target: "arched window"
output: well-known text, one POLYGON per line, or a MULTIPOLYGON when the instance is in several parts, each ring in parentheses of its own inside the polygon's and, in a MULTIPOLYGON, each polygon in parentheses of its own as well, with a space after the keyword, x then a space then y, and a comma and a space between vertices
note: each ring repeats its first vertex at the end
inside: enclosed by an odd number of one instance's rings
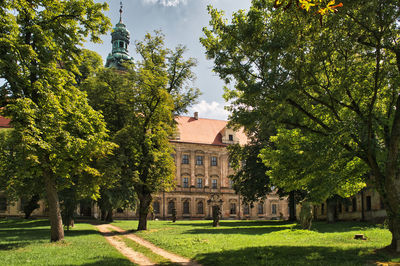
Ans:
POLYGON ((157 201, 156 200, 153 204, 153 210, 154 214, 159 214, 160 212, 160 203, 157 201))
POLYGON ((172 210, 175 209, 175 205, 174 200, 173 202, 172 200, 168 202, 168 214, 172 214, 172 210))
POLYGON ((202 201, 199 201, 197 204, 197 213, 199 214, 203 214, 204 212, 204 206, 202 201))
POLYGON ((190 210, 189 201, 184 201, 183 204, 183 214, 190 214, 190 210))
POLYGON ((230 206, 230 214, 233 214, 231 215, 236 214, 236 204, 235 203, 231 203, 230 206))

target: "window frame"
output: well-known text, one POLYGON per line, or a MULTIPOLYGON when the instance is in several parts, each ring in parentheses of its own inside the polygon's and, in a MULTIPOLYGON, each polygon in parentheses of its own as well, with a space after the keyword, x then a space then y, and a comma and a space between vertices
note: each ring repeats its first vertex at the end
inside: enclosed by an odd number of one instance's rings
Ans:
POLYGON ((189 188, 189 178, 187 177, 183 177, 182 180, 182 187, 185 188, 189 188), (188 182, 185 182, 186 181, 188 182))
POLYGON ((196 155, 196 165, 200 166, 203 165, 204 165, 204 156, 198 155, 196 155))
POLYGON ((211 188, 214 189, 218 189, 218 180, 214 178, 213 180, 212 178, 211 184, 211 188))
POLYGON ((211 156, 211 164, 210 162, 211 166, 218 166, 218 160, 217 156, 211 156))
POLYGON ((181 164, 185 164, 185 165, 190 163, 190 158, 188 154, 184 154, 183 153, 182 158, 181 164))

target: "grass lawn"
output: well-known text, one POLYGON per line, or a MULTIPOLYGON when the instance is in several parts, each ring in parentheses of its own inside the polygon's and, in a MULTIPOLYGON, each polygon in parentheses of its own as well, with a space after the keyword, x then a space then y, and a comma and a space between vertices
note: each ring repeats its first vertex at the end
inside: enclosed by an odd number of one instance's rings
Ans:
POLYGON ((0 219, 0 265, 122 265, 132 265, 132 263, 111 246, 105 239, 92 225, 78 222, 70 232, 65 231, 65 240, 60 243, 50 243, 50 228, 48 220, 33 220, 11 219, 0 219))
MULTIPOLYGON (((327 224, 323 222, 314 223, 312 231, 302 230, 294 223, 270 221, 222 221, 219 228, 213 228, 210 221, 178 221, 174 223, 167 221, 149 221, 149 231, 135 233, 136 234, 169 251, 194 259, 205 265, 337 265, 367 265, 379 261, 400 263, 400 258, 381 252, 376 253, 374 251, 390 244, 391 235, 388 230, 367 223, 349 222, 341 222, 334 224, 327 224), (354 234, 363 233, 369 239, 365 240, 353 240, 354 234)), ((138 221, 117 221, 112 224, 127 230, 136 229, 138 221)))

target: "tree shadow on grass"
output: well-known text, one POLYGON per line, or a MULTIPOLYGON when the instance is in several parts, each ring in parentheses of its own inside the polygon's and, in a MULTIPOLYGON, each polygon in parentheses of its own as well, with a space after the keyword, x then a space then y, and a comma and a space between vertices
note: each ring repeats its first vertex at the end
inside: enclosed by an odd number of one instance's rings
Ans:
POLYGON ((111 266, 117 266, 130 265, 130 266, 134 264, 127 259, 119 258, 107 257, 103 257, 95 261, 89 263, 81 264, 79 265, 92 266, 104 265, 111 266))
MULTIPOLYGON (((258 220, 248 221, 231 221, 223 220, 219 222, 221 228, 222 227, 239 227, 260 226, 285 226, 294 225, 297 224, 292 222, 286 221, 262 221, 258 220)), ((169 225, 174 226, 179 226, 186 227, 184 226, 193 227, 201 227, 212 226, 212 220, 208 221, 196 222, 184 222, 180 223, 180 221, 178 221, 176 223, 172 223, 169 225)))
POLYGON ((12 219, 9 218, 5 219, 0 219, 0 230, 4 229, 19 228, 27 228, 27 227, 31 228, 38 227, 49 226, 50 224, 48 220, 38 219, 39 220, 34 219, 30 219, 14 218, 12 219))
MULTIPOLYGON (((0 250, 10 250, 24 247, 30 244, 34 243, 41 242, 45 243, 50 242, 50 227, 47 221, 35 221, 38 223, 19 223, 11 224, 7 227, 0 228, 0 250), (36 227, 46 226, 49 228, 38 228, 36 227)), ((84 235, 99 234, 99 232, 94 229, 92 230, 85 230, 73 229, 65 232, 65 237, 76 237, 84 235)))
POLYGON ((289 229, 293 228, 290 226, 285 227, 281 226, 279 227, 247 227, 227 228, 219 227, 215 228, 211 227, 211 228, 194 229, 186 231, 183 233, 190 234, 228 234, 226 235, 233 234, 254 235, 259 235, 271 233, 289 229))
POLYGON ((235 250, 229 250, 210 253, 198 254, 194 259, 207 266, 215 265, 221 266, 226 265, 233 266, 238 265, 242 266, 247 265, 330 265, 346 265, 350 266, 357 265, 367 265, 372 264, 376 261, 387 261, 391 259, 383 254, 375 254, 371 249, 365 248, 353 248, 344 249, 333 247, 328 247, 310 246, 306 247, 294 246, 267 246, 265 247, 254 247, 235 250))
POLYGON ((314 222, 312 226, 311 230, 314 231, 322 233, 328 233, 345 232, 354 231, 365 230, 379 227, 375 224, 366 222, 357 222, 341 221, 337 221, 339 222, 329 224, 325 222, 314 222))

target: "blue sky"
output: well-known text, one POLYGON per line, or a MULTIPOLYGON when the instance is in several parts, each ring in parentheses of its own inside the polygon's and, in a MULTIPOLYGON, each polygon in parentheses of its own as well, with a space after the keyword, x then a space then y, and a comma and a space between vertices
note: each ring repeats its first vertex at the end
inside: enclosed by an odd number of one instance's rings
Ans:
MULTIPOLYGON (((249 9, 251 0, 123 0, 124 9, 123 20, 131 34, 131 43, 129 51, 134 57, 134 41, 143 39, 144 35, 155 30, 161 30, 165 34, 166 44, 167 48, 173 48, 179 44, 183 44, 188 48, 187 57, 193 57, 197 59, 198 65, 194 70, 197 77, 194 86, 200 89, 203 93, 200 97, 199 102, 190 111, 189 116, 195 111, 198 111, 201 118, 226 119, 228 114, 223 108, 225 103, 222 97, 224 84, 212 71, 212 66, 213 62, 205 58, 205 51, 199 42, 199 38, 203 36, 202 31, 203 27, 208 26, 209 16, 206 9, 207 5, 211 5, 219 9, 224 10, 227 17, 239 9, 249 9)), ((111 37, 109 33, 107 36, 103 36, 103 44, 98 44, 86 43, 85 47, 97 52, 105 59, 111 50, 111 37)), ((107 0, 110 10, 105 13, 110 18, 114 26, 119 21, 119 0, 107 0)))

